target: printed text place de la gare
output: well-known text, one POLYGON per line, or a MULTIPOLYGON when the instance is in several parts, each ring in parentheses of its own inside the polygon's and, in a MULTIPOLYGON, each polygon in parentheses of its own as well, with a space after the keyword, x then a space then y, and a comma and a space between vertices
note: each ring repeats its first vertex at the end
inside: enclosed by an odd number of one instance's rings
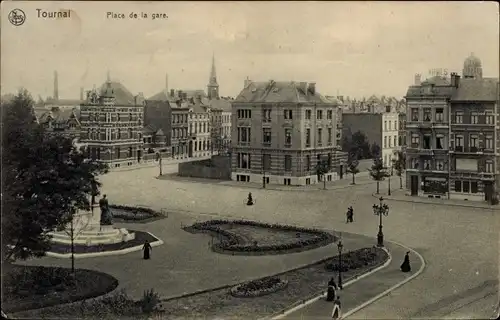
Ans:
POLYGON ((119 12, 106 12, 106 18, 109 19, 149 19, 153 20, 164 19, 168 19, 168 15, 164 13, 155 13, 141 12, 139 13, 135 12, 131 12, 127 14, 119 12))
POLYGON ((52 19, 62 19, 71 18, 71 10, 65 10, 61 9, 57 11, 49 11, 42 9, 38 9, 37 7, 37 17, 39 18, 52 19))

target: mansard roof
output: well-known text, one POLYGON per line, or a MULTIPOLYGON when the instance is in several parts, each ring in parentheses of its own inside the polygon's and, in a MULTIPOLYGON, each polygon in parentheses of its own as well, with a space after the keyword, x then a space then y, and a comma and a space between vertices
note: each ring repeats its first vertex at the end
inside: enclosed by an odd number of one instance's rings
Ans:
POLYGON ((499 78, 483 78, 481 79, 469 78, 460 79, 458 88, 452 97, 452 101, 491 101, 491 102, 499 100, 499 78))

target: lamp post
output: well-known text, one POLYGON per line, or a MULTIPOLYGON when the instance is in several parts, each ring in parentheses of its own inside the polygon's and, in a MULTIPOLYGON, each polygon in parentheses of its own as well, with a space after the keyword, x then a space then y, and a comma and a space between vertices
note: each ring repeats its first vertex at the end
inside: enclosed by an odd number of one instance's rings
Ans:
POLYGON ((377 246, 382 247, 384 246, 384 237, 382 229, 383 228, 382 221, 382 216, 388 216, 389 212, 389 207, 387 204, 383 203, 383 197, 380 197, 379 200, 380 204, 378 205, 374 204, 373 206, 373 210, 374 214, 379 216, 379 230, 377 236, 377 246))
POLYGON ((265 159, 263 153, 261 156, 262 166, 263 179, 262 177, 263 186, 264 190, 266 188, 266 184, 265 167, 265 159))
POLYGON ((338 256, 339 258, 339 268, 338 281, 338 285, 339 289, 342 289, 342 252, 343 246, 342 241, 340 238, 337 245, 339 254, 338 256))
POLYGON ((392 159, 391 161, 390 174, 389 172, 388 183, 388 194, 390 197, 391 193, 391 176, 393 175, 393 171, 395 159, 392 159))

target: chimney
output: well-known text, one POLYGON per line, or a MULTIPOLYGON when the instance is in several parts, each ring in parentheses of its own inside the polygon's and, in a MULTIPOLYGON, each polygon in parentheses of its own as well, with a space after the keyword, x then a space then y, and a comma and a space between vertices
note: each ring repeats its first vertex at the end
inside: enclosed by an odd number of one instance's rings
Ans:
POLYGON ((316 83, 312 82, 313 83, 309 83, 308 89, 310 93, 314 95, 315 93, 315 87, 316 83))
POLYGON ((53 99, 57 101, 58 99, 59 101, 58 88, 58 75, 57 71, 54 71, 54 88, 53 99))
POLYGON ((84 99, 84 89, 82 86, 80 89, 80 100, 83 101, 84 99))
POLYGON ((415 74, 414 83, 414 85, 421 85, 421 74, 415 74))
POLYGON ((183 100, 187 100, 187 93, 185 92, 181 93, 183 94, 183 100))
POLYGON ((458 73, 452 72, 450 76, 451 76, 451 86, 457 88, 459 87, 460 79, 460 75, 456 74, 458 73))
POLYGON ((244 81, 244 88, 246 88, 253 82, 249 79, 248 75, 244 81))
POLYGON ((299 85, 299 87, 304 94, 307 94, 307 82, 300 82, 299 85))
POLYGON ((181 100, 183 97, 183 91, 182 90, 178 90, 178 96, 181 100))

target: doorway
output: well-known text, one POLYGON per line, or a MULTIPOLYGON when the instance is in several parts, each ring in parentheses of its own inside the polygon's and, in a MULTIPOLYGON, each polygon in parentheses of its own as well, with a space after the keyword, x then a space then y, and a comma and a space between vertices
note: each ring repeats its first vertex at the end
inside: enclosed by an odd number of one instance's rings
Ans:
POLYGON ((189 158, 193 157, 193 141, 189 141, 188 152, 188 156, 189 158))
POLYGON ((418 188, 419 186, 418 179, 419 181, 418 176, 414 175, 412 175, 410 181, 411 196, 415 196, 418 195, 418 188))
POLYGON ((142 150, 137 150, 137 159, 138 163, 140 163, 142 159, 142 150))
POLYGON ((343 165, 340 165, 339 170, 339 178, 342 179, 343 179, 343 175, 344 171, 343 165))
POLYGON ((484 196, 486 197, 483 199, 489 203, 491 203, 493 196, 493 184, 490 182, 484 182, 484 196))

